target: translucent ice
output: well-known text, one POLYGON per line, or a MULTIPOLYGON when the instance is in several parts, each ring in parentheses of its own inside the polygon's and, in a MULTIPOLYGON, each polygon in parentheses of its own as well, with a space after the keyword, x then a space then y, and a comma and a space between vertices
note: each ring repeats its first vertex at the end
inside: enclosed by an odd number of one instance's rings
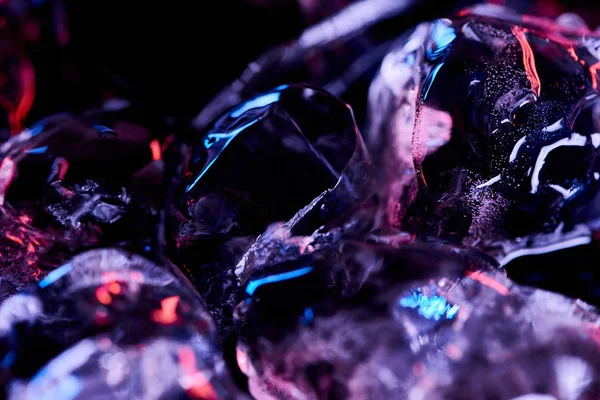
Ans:
POLYGON ((600 130, 595 116, 599 107, 598 76, 600 37, 584 28, 559 26, 551 21, 515 14, 502 8, 485 7, 460 12, 457 17, 421 24, 385 58, 370 91, 370 123, 367 131, 370 148, 381 153, 380 162, 387 184, 384 191, 390 223, 411 230, 478 247, 495 256, 504 264, 522 254, 548 251, 589 242, 592 229, 598 224, 599 210, 597 206, 600 130))
POLYGON ((600 394, 596 383, 600 377, 600 348, 597 342, 599 315, 593 307, 551 293, 519 286, 486 263, 473 265, 451 255, 452 249, 433 250, 414 244, 393 249, 354 242, 344 242, 339 247, 316 251, 312 254, 265 267, 248 278, 235 313, 239 336, 237 359, 241 370, 248 376, 251 393, 258 399, 381 399, 403 398, 436 399, 494 398, 507 400, 532 393, 552 395, 558 398, 593 398, 600 394))
POLYGON ((368 172, 369 160, 349 106, 338 99, 322 91, 304 85, 285 85, 241 104, 217 120, 213 128, 193 143, 186 175, 171 214, 171 232, 173 240, 173 258, 206 300, 221 327, 227 326, 233 305, 231 296, 237 284, 238 276, 234 269, 250 245, 272 224, 295 220, 288 228, 294 231, 294 235, 309 235, 322 226, 351 211, 364 196, 370 183, 368 172))
POLYGON ((0 298, 21 290, 27 285, 63 263, 80 249, 114 245, 155 256, 159 228, 159 211, 162 206, 167 182, 159 140, 161 132, 139 115, 135 108, 115 111, 92 110, 78 117, 63 114, 50 117, 32 126, 0 145, 0 249, 3 259, 0 298))
POLYGON ((212 320, 193 290, 181 283, 161 265, 154 264, 141 257, 113 249, 101 249, 83 253, 49 274, 29 291, 10 298, 0 309, 0 345, 3 386, 11 398, 38 398, 77 399, 100 398, 108 395, 112 398, 164 398, 229 399, 242 398, 229 380, 212 320))

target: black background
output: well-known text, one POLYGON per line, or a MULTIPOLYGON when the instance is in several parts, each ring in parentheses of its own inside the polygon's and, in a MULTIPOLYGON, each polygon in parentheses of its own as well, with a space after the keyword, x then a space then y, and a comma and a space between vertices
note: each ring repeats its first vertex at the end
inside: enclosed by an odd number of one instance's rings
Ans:
MULTIPOLYGON (((42 31, 41 42, 30 45, 28 49, 36 68, 37 92, 35 102, 29 116, 30 123, 46 115, 66 110, 76 112, 98 104, 106 97, 116 95, 147 103, 148 107, 164 114, 188 118, 199 112, 203 105, 223 86, 237 77, 248 63, 270 47, 297 37, 308 24, 316 22, 346 5, 351 0, 228 0, 196 1, 80 0, 63 0, 69 37, 68 43, 64 46, 58 45, 52 34, 52 20, 56 1, 46 0, 37 10, 42 31)), ((538 15, 554 17, 567 10, 579 12, 592 28, 600 24, 600 7, 584 0, 572 0, 565 3, 554 1, 514 1, 508 2, 511 7, 538 15)), ((409 24, 436 17, 468 5, 470 1, 438 1, 424 0, 421 7, 410 18, 409 24)))

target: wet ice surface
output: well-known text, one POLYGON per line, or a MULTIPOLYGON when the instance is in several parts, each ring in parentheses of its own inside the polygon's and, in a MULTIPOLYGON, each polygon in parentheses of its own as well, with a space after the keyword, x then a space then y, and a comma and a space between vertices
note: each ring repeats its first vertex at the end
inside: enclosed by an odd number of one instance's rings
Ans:
POLYGON ((86 248, 115 245, 152 256, 156 250, 156 238, 158 234, 159 211, 162 206, 165 177, 160 145, 134 109, 113 111, 94 110, 76 118, 67 114, 53 116, 43 120, 1 145, 0 190, 2 229, 3 236, 0 249, 5 261, 0 294, 2 298, 20 290, 86 248))
POLYGON ((212 320, 194 291, 180 282, 163 266, 154 264, 141 257, 110 249, 100 249, 83 253, 47 275, 36 287, 10 298, 0 308, 2 323, 0 335, 3 385, 10 379, 9 398, 71 398, 84 399, 102 394, 111 398, 180 398, 187 393, 190 398, 215 399, 240 398, 229 378, 218 347, 218 339, 212 320))
POLYGON ((355 41, 362 44, 337 58, 333 38, 313 37, 319 30, 308 31, 298 40, 333 66, 322 71, 298 55, 271 77, 268 72, 286 52, 270 52, 276 62, 242 79, 215 99, 191 125, 203 128, 208 117, 237 103, 200 132, 191 129, 175 131, 184 144, 169 134, 173 128, 126 101, 114 101, 78 116, 56 115, 39 122, 0 145, 0 297, 0 380, 8 398, 157 398, 244 399, 244 380, 255 399, 594 399, 600 397, 600 317, 596 308, 578 299, 600 299, 593 263, 597 254, 599 152, 600 142, 598 80, 600 40, 570 15, 553 22, 486 7, 419 25, 397 41, 374 48, 353 32, 338 35, 341 48, 355 41), (295 72, 337 94, 362 93, 369 103, 362 136, 350 104, 311 84, 287 84, 268 90, 263 86, 295 72), (525 254, 532 263, 560 256, 562 269, 535 271, 527 262, 509 264, 509 279, 500 267, 525 254), (559 253, 535 255, 587 243, 579 258, 559 253), (359 89, 375 64, 381 64, 368 92, 359 89), (522 282, 567 294, 573 298, 526 286, 522 282), (362 60, 355 51, 371 48, 362 60))
POLYGON ((505 264, 515 257, 589 243, 592 230, 598 225, 597 199, 599 173, 597 161, 600 133, 597 117, 599 107, 597 74, 600 56, 600 38, 588 31, 560 27, 548 21, 498 11, 483 9, 492 16, 475 16, 467 10, 460 17, 421 24, 384 58, 379 75, 375 79, 369 92, 371 113, 367 134, 369 145, 384 156, 380 158, 384 177, 389 183, 385 193, 391 224, 482 249, 505 264), (414 184, 413 175, 418 178, 418 187, 414 184))
POLYGON ((272 255, 276 257, 278 252, 294 251, 296 246, 285 245, 280 250, 277 236, 288 239, 292 236, 309 236, 325 224, 348 214, 366 191, 368 164, 366 152, 349 106, 329 94, 306 86, 286 85, 244 103, 218 120, 206 136, 192 147, 187 174, 179 194, 181 198, 172 210, 170 222, 176 263, 215 309, 215 317, 220 327, 228 327, 239 275, 243 272, 243 266, 237 266, 246 250, 252 251, 251 246, 257 236, 267 237, 272 255), (281 222, 294 219, 277 233, 271 234, 281 222))
POLYGON ((394 398, 435 399, 489 398, 510 399, 529 393, 549 394, 559 398, 594 398, 600 395, 597 384, 599 379, 598 314, 585 303, 578 303, 558 295, 516 285, 494 268, 484 265, 471 265, 443 250, 438 251, 415 244, 394 249, 355 242, 343 242, 338 246, 268 267, 250 277, 245 284, 244 300, 237 307, 236 316, 240 331, 237 353, 239 367, 248 375, 251 394, 260 399, 319 399, 323 398, 384 399, 394 398))

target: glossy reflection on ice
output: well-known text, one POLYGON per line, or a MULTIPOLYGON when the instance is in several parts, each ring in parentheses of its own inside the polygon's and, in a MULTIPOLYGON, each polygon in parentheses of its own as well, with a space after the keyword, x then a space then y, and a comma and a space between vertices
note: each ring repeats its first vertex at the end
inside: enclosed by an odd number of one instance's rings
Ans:
POLYGON ((405 398, 436 399, 493 398, 509 400, 532 393, 560 398, 594 398, 600 395, 596 383, 600 378, 600 348, 597 339, 600 315, 592 306, 551 293, 516 285, 483 258, 474 264, 454 255, 457 249, 440 247, 436 250, 416 243, 392 248, 357 242, 343 242, 337 245, 277 264, 264 266, 247 279, 235 313, 238 336, 237 360, 241 370, 248 376, 251 393, 258 399, 388 399, 405 398))
POLYGON ((154 264, 141 257, 113 249, 100 249, 81 254, 46 276, 36 287, 8 299, 0 308, 0 343, 2 379, 10 398, 27 399, 47 398, 60 399, 85 399, 108 395, 112 398, 185 398, 210 400, 243 398, 229 380, 212 320, 193 291, 181 283, 162 266, 154 264))
POLYGON ((131 107, 115 111, 91 110, 77 117, 66 114, 55 115, 42 120, 0 145, 0 249, 3 259, 1 267, 3 278, 0 284, 0 299, 21 290, 67 260, 82 249, 114 245, 154 256, 160 209, 164 197, 166 177, 160 146, 160 130, 135 108, 131 107))
POLYGON ((382 153, 380 160, 387 183, 383 191, 390 222, 394 225, 483 249, 505 264, 518 255, 545 252, 589 242, 592 230, 598 225, 600 209, 596 207, 598 191, 600 131, 596 116, 600 106, 597 65, 600 61, 600 37, 584 28, 570 29, 546 20, 517 15, 501 8, 484 7, 460 12, 458 17, 421 24, 385 58, 370 91, 370 119, 368 141, 372 149, 382 153))
MULTIPOLYGON (((79 116, 55 115, 29 127, 0 146, 0 350, 0 397, 31 399, 149 398, 244 399, 229 375, 225 360, 235 358, 256 400, 473 399, 600 399, 600 317, 597 309, 581 301, 513 283, 498 267, 519 256, 546 252, 589 242, 592 230, 599 228, 600 38, 571 15, 548 21, 487 6, 464 10, 451 18, 421 24, 391 46, 383 26, 370 27, 411 2, 365 1, 306 31, 297 43, 275 49, 250 66, 243 77, 209 104, 191 125, 212 127, 195 135, 177 130, 185 145, 166 133, 181 126, 160 122, 133 103, 115 100, 79 116), (367 100, 361 86, 382 57, 381 66, 368 94, 367 153, 350 105, 325 91, 306 84, 288 84, 257 94, 284 76, 305 77, 348 99, 367 100), (223 353, 219 337, 230 343, 223 353), (357 15, 374 5, 373 14, 357 15)), ((588 294, 578 286, 575 295, 588 294)))
MULTIPOLYGON (((273 229, 274 224, 295 220, 286 227, 296 235, 308 235, 354 206, 369 182, 365 171, 368 159, 350 107, 338 99, 322 91, 303 85, 284 85, 238 105, 217 120, 211 130, 194 140, 184 182, 172 210, 171 233, 173 240, 173 258, 207 302, 221 329, 228 327, 233 305, 233 293, 238 284, 240 271, 233 271, 258 236, 273 229)), ((270 245, 274 255, 276 244, 274 240, 270 245)))

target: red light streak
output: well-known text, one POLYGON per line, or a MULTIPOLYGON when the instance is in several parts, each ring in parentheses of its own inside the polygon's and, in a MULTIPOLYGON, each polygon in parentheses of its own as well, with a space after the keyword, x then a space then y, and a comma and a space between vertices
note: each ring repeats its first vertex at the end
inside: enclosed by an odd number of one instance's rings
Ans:
POLYGON ((534 55, 525 35, 525 31, 520 27, 516 26, 512 28, 512 32, 518 41, 521 46, 523 55, 523 62, 527 77, 530 82, 532 91, 539 97, 541 90, 541 85, 539 77, 536 68, 534 55))
POLYGON ((481 271, 473 272, 468 271, 466 275, 470 278, 479 282, 482 284, 491 288, 498 292, 500 294, 505 296, 510 293, 508 289, 503 285, 499 282, 488 276, 483 274, 481 271))

